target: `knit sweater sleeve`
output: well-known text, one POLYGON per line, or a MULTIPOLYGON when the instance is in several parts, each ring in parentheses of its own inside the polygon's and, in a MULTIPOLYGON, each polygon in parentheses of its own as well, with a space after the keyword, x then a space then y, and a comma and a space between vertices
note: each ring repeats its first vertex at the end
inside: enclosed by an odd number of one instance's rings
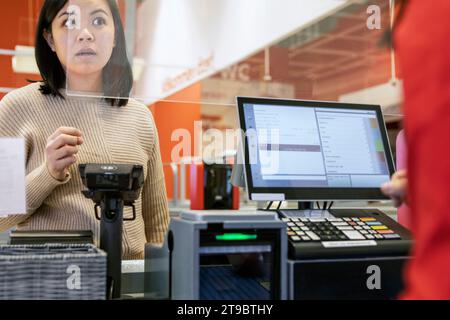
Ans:
POLYGON ((145 231, 147 242, 154 243, 162 243, 168 227, 169 221, 169 211, 166 192, 164 175, 157 131, 151 112, 148 110, 147 124, 148 134, 153 135, 153 142, 149 150, 150 150, 147 175, 143 189, 142 200, 142 210, 145 226, 145 231))
POLYGON ((66 183, 70 180, 70 175, 62 182, 55 179, 50 175, 45 162, 33 169, 28 169, 28 162, 30 155, 34 150, 33 141, 33 124, 32 117, 27 114, 27 108, 32 108, 37 106, 31 104, 32 98, 25 98, 20 96, 20 92, 13 92, 4 97, 0 102, 0 137, 18 137, 24 139, 26 147, 25 151, 26 171, 26 203, 27 213, 13 214, 6 217, 0 218, 0 231, 4 231, 26 220, 40 207, 43 202, 56 187, 66 183))

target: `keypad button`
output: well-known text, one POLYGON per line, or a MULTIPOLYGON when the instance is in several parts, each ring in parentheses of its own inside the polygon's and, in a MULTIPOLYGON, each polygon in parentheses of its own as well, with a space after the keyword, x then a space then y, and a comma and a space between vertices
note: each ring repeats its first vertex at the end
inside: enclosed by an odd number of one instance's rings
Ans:
POLYGON ((364 217, 359 220, 366 222, 376 221, 376 219, 372 217, 364 217))
POLYGON ((314 232, 308 231, 310 232, 306 232, 306 235, 310 237, 311 239, 315 241, 319 241, 320 239, 314 232))
POLYGON ((368 239, 372 239, 376 238, 372 235, 368 234, 364 236, 368 239))
POLYGON ((351 218, 343 218, 344 221, 352 221, 351 218))
POLYGON ((377 221, 375 222, 366 222, 367 225, 372 226, 377 226, 382 225, 382 223, 377 221))
POLYGON ((386 230, 389 228, 386 226, 382 225, 380 226, 372 226, 371 228, 374 230, 386 230))
POLYGON ((294 241, 299 241, 302 239, 298 236, 293 236, 290 238, 294 241))
POLYGON ((306 236, 303 236, 301 237, 303 241, 311 241, 311 239, 310 238, 306 236))
POLYGON ((343 231, 344 234, 351 240, 362 240, 366 238, 362 235, 362 234, 357 231, 343 231))
POLYGON ((378 230, 378 233, 381 234, 392 234, 395 232, 391 230, 378 230))
POLYGON ((384 237, 384 236, 379 234, 375 234, 374 237, 378 239, 383 239, 384 237))
POLYGON ((364 230, 361 230, 360 233, 363 234, 368 234, 368 231, 364 230))
POLYGON ((346 226, 349 224, 346 222, 333 222, 332 225, 335 226, 346 226))
POLYGON ((353 227, 349 226, 340 226, 336 228, 339 230, 353 230, 353 227))
POLYGON ((366 230, 371 230, 371 227, 367 226, 363 226, 362 228, 366 230))
POLYGON ((300 230, 299 229, 299 227, 291 227, 291 230, 296 231, 300 230))
POLYGON ((295 226, 295 223, 291 222, 288 222, 287 225, 293 227, 291 226, 295 226))
POLYGON ((360 221, 360 219, 355 217, 356 218, 352 218, 352 220, 356 222, 359 221, 360 221))
POLYGON ((296 234, 300 236, 304 236, 305 234, 305 232, 301 231, 297 231, 296 234))
POLYGON ((396 234, 387 234, 383 236, 385 237, 383 238, 388 239, 401 239, 400 235, 396 234))
POLYGON ((354 229, 356 230, 360 230, 363 228, 360 226, 355 226, 354 229))

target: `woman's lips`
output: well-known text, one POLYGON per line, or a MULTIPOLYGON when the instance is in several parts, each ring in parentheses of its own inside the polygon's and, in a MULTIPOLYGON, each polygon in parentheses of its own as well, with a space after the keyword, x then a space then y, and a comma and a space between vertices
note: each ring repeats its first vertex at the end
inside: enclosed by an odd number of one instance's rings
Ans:
POLYGON ((86 50, 81 50, 75 55, 78 56, 91 56, 96 55, 96 52, 94 50, 90 49, 84 49, 86 50))

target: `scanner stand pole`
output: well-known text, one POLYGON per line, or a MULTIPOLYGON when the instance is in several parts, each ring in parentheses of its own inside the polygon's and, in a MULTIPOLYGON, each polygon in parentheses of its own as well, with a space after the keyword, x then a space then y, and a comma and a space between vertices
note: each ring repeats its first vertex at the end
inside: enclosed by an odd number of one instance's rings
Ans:
POLYGON ((121 297, 121 272, 122 250, 123 215, 124 201, 119 198, 109 197, 105 195, 100 205, 101 209, 100 230, 100 248, 107 253, 107 299, 117 299, 121 297))

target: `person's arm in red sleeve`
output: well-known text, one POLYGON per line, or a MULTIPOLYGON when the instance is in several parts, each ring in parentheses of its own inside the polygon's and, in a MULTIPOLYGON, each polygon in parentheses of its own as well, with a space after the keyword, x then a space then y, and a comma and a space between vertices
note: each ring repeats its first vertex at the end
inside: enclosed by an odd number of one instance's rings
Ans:
POLYGON ((405 103, 404 107, 408 157, 408 196, 412 217, 412 229, 415 242, 413 250, 413 258, 407 266, 406 279, 406 291, 401 298, 408 299, 450 299, 450 278, 448 274, 450 267, 450 146, 450 45, 449 37, 450 25, 450 1, 446 0, 423 1, 419 0, 410 0, 401 22, 396 30, 395 43, 404 82, 405 103))

